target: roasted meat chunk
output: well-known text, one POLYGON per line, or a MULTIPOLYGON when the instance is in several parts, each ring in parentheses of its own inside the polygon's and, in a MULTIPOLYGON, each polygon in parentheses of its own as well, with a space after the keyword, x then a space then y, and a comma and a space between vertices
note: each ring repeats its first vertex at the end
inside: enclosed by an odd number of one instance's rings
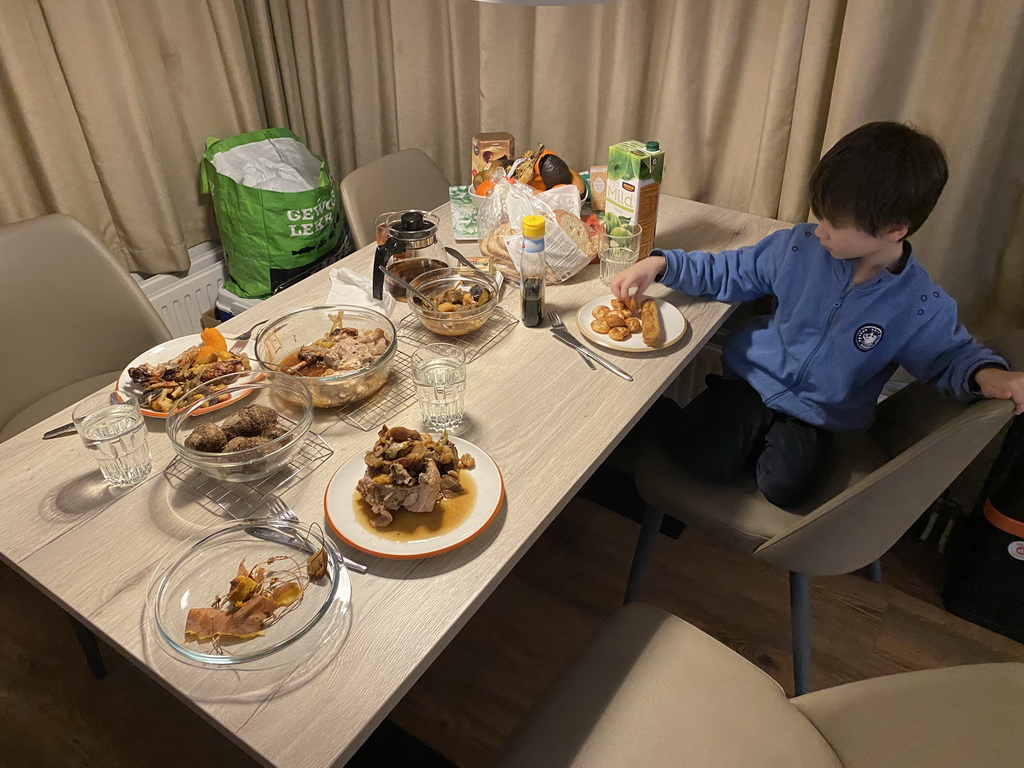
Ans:
POLYGON ((357 484, 357 489, 375 515, 371 522, 378 528, 388 527, 399 509, 421 514, 432 511, 439 500, 456 496, 464 492, 459 479, 460 460, 456 449, 446 432, 437 441, 414 430, 403 427, 389 428, 384 424, 373 447, 365 456, 366 471, 357 484))

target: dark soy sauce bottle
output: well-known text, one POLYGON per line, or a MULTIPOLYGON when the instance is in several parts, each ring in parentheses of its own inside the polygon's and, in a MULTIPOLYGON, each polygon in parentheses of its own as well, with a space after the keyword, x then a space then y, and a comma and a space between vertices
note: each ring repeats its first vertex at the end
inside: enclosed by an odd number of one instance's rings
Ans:
POLYGON ((522 224, 523 246, 520 262, 521 317, 525 327, 538 327, 543 323, 544 309, 546 265, 544 250, 545 219, 537 214, 523 217, 522 224))

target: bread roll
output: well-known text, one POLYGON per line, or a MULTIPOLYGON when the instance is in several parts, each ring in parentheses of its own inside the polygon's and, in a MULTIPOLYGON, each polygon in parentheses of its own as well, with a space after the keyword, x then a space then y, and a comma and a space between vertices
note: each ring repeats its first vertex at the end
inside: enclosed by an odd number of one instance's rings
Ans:
POLYGON ((642 338, 646 346, 651 347, 655 347, 659 346, 663 343, 664 337, 662 325, 658 308, 655 302, 651 299, 645 299, 641 307, 642 338))
POLYGON ((570 212, 562 210, 555 210, 554 213, 557 224, 566 234, 584 253, 588 253, 588 249, 591 243, 590 234, 586 226, 581 219, 570 212))

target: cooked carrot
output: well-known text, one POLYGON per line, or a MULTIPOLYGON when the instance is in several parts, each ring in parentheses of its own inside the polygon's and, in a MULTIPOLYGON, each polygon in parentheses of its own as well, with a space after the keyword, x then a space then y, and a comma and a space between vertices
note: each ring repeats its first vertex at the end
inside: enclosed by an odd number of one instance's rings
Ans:
POLYGON ((225 338, 218 329, 211 327, 202 331, 201 337, 205 345, 216 350, 227 351, 227 344, 225 338))

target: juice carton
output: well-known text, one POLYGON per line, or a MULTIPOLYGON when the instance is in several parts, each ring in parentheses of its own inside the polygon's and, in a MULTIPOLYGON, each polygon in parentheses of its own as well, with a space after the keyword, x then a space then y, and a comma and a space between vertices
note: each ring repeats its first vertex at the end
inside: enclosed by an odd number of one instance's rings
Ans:
POLYGON ((629 140, 610 146, 607 177, 605 224, 611 230, 618 223, 627 223, 639 224, 642 229, 642 239, 639 258, 645 258, 652 248, 655 235, 664 162, 664 152, 655 141, 644 142, 629 140))
POLYGON ((506 167, 515 157, 515 140, 512 134, 504 132, 478 133, 472 138, 472 146, 471 175, 474 176, 491 161, 504 160, 506 167))

